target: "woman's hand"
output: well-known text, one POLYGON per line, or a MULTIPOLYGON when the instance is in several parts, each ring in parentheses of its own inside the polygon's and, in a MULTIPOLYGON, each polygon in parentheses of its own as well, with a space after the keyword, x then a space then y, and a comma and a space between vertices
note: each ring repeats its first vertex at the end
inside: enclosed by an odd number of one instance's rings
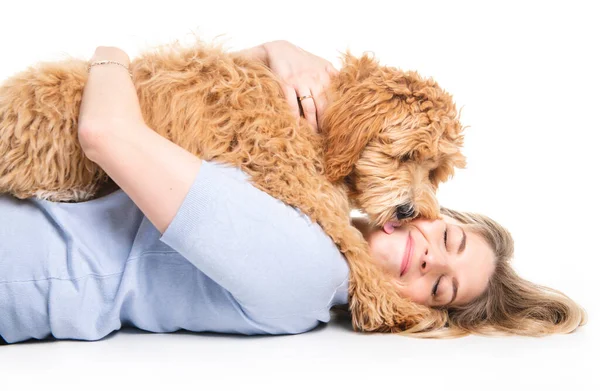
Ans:
POLYGON ((329 61, 310 53, 286 41, 274 41, 263 44, 267 55, 268 66, 281 80, 281 86, 293 113, 299 118, 301 109, 304 116, 316 132, 321 130, 321 120, 328 103, 324 93, 330 82, 331 77, 339 73, 329 61), (301 101, 297 100, 305 96, 312 96, 301 101))
POLYGON ((331 77, 339 73, 330 62, 308 52, 289 42, 280 40, 266 43, 262 45, 266 54, 267 66, 281 79, 280 84, 293 113, 299 118, 302 110, 304 116, 315 131, 320 131, 322 117, 328 103, 324 92, 329 85, 331 77), (299 101, 300 97, 310 96, 313 98, 306 98, 299 101))
POLYGON ((101 138, 112 137, 108 133, 116 129, 125 129, 138 127, 144 123, 139 102, 136 91, 128 70, 130 61, 128 55, 120 48, 100 46, 96 50, 89 63, 105 60, 116 61, 126 67, 115 64, 94 65, 90 68, 88 78, 84 88, 80 109, 78 123, 78 132, 80 143, 86 155, 92 146, 101 138))

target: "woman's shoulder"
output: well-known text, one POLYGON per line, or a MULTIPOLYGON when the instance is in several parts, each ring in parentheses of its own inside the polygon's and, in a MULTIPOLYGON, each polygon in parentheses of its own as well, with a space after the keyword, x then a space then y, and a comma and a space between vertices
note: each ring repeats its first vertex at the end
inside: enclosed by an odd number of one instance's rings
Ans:
POLYGON ((319 225, 313 222, 299 210, 273 197, 254 186, 244 172, 238 168, 219 163, 204 161, 190 190, 173 220, 159 240, 176 250, 217 283, 229 291, 245 310, 259 318, 280 318, 328 310, 338 288, 348 279, 349 269, 345 260, 335 244, 319 225))

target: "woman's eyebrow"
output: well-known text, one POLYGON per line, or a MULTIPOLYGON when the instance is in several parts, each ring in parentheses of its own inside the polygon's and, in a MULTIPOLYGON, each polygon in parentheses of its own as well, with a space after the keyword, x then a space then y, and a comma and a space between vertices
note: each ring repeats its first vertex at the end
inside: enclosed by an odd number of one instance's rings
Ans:
POLYGON ((466 234, 463 228, 461 226, 460 228, 463 234, 461 242, 458 249, 458 254, 462 253, 464 250, 466 246, 466 234))

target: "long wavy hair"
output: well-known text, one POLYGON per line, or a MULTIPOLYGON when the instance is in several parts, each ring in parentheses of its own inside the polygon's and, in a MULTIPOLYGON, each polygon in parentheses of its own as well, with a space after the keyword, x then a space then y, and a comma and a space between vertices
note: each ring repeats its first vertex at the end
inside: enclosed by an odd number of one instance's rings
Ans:
MULTIPOLYGON (((462 223, 464 227, 482 236, 492 249, 495 256, 495 267, 485 290, 482 294, 467 304, 434 309, 433 315, 445 319, 445 324, 428 328, 418 327, 396 332, 398 334, 419 338, 452 338, 465 336, 470 334, 492 336, 514 335, 538 337, 560 333, 570 333, 587 322, 587 313, 583 308, 560 291, 528 281, 517 275, 511 264, 514 251, 514 242, 508 230, 487 216, 475 213, 461 212, 442 207, 442 213, 462 223)), ((337 306, 332 309, 339 314, 347 314, 347 306, 337 306)), ((422 323, 441 324, 425 319, 422 323)))

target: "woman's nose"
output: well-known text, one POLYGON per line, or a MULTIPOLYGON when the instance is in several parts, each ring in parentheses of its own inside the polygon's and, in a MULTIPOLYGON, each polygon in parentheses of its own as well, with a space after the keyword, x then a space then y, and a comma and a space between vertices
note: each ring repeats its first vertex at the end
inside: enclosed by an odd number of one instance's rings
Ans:
POLYGON ((444 254, 438 253, 428 248, 427 248, 424 253, 420 260, 420 269, 422 273, 427 273, 433 270, 442 271, 447 270, 448 262, 444 254))

